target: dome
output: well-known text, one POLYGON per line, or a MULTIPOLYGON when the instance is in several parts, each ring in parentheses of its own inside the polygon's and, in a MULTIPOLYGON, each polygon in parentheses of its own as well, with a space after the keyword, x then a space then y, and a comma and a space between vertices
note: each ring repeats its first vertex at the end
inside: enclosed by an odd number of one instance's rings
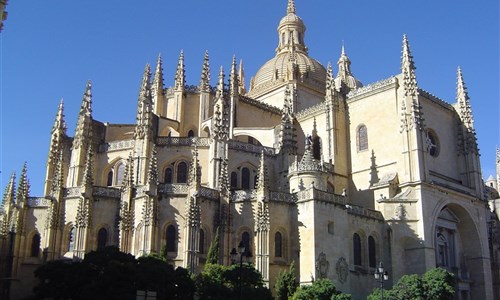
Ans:
POLYGON ((316 83, 324 87, 326 78, 326 69, 316 60, 307 56, 307 54, 300 52, 294 53, 295 59, 295 64, 298 68, 294 74, 292 59, 291 60, 292 52, 282 52, 264 64, 257 72, 253 81, 253 89, 259 90, 260 86, 264 85, 268 82, 276 81, 281 82, 292 80, 295 78, 299 81, 307 83, 308 81, 316 83))

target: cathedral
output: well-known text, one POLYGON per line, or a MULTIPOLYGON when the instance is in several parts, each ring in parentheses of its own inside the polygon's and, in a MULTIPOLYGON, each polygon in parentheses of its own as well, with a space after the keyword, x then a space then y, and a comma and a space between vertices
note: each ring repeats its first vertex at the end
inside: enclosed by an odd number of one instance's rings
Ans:
POLYGON ((263 64, 247 85, 242 63, 233 58, 231 68, 212 70, 206 52, 201 67, 201 77, 198 85, 188 85, 185 79, 184 54, 180 52, 173 86, 165 87, 161 56, 153 70, 146 64, 139 88, 136 121, 129 124, 113 124, 96 120, 92 116, 92 85, 89 80, 85 88, 74 135, 67 134, 62 101, 58 107, 50 138, 43 197, 30 196, 26 164, 18 178, 13 174, 5 190, 0 217, 0 278, 2 293, 16 299, 28 294, 36 282, 32 272, 45 261, 61 259, 82 259, 88 252, 110 245, 137 256, 164 251, 173 265, 184 267, 195 273, 203 270, 208 249, 219 233, 220 264, 234 263, 231 253, 240 246, 245 246, 244 255, 261 273, 271 290, 278 274, 295 262, 298 280, 304 285, 320 278, 330 278, 339 290, 352 294, 354 299, 365 299, 377 285, 373 275, 380 262, 389 273, 389 287, 405 274, 421 274, 439 265, 456 275, 457 283, 456 299, 499 299, 500 231, 496 209, 500 212, 500 154, 497 149, 497 174, 483 183, 471 105, 461 68, 457 72, 456 103, 447 103, 419 87, 408 37, 402 36, 401 74, 364 85, 353 74, 349 57, 343 48, 336 66, 325 66, 310 56, 305 41, 306 25, 298 15, 294 0, 289 0, 277 30, 277 47, 273 58, 263 64), (218 77, 216 86, 209 85, 212 74, 218 77))

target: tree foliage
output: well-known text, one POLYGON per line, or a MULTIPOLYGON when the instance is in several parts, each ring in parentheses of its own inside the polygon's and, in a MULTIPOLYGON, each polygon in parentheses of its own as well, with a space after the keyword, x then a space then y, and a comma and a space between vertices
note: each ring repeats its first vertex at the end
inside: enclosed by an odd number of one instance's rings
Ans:
POLYGON ((241 270, 239 265, 226 266, 215 264, 207 264, 203 272, 199 274, 196 281, 197 287, 197 294, 200 300, 209 299, 236 299, 240 298, 240 293, 244 294, 244 299, 256 299, 261 300, 272 299, 271 293, 264 285, 261 274, 252 266, 247 264, 243 264, 241 270), (241 291, 240 289, 241 282, 241 291))
POLYGON ((298 283, 295 272, 295 264, 292 260, 291 266, 290 264, 289 270, 284 271, 280 271, 275 286, 276 300, 287 300, 292 297, 298 287, 298 283))
POLYGON ((35 272, 35 276, 40 280, 34 291, 36 297, 42 299, 48 298, 57 299, 135 299, 137 290, 157 291, 157 299, 168 299, 173 295, 178 299, 193 299, 195 286, 187 270, 180 268, 175 269, 165 261, 154 256, 142 257, 138 259, 131 255, 119 251, 117 247, 106 247, 100 250, 86 254, 83 261, 51 261, 39 267, 35 272))
MULTIPOLYGON (((424 275, 420 276, 415 274, 403 276, 390 290, 384 290, 384 299, 393 300, 444 300, 453 299, 455 292, 455 279, 453 274, 441 268, 435 268, 426 272, 424 275)), ((381 299, 381 290, 377 288, 368 296, 367 300, 376 300, 381 299)))
POLYGON ((217 228, 215 237, 210 246, 208 250, 207 256, 206 259, 206 264, 217 264, 219 263, 220 243, 220 230, 218 226, 217 228))
POLYGON ((351 296, 347 294, 342 294, 341 292, 337 291, 335 286, 331 280, 327 279, 321 279, 313 281, 312 285, 307 285, 301 286, 297 289, 295 293, 291 299, 296 300, 347 300, 351 299, 351 296))

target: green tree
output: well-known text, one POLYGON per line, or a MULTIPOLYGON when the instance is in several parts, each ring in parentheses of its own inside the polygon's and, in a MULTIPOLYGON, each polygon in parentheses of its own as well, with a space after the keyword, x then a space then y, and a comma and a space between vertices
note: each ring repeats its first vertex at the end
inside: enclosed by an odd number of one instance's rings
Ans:
POLYGON ((312 285, 308 285, 300 286, 295 293, 292 298, 294 300, 330 300, 333 296, 337 294, 335 286, 331 280, 327 279, 318 279, 313 282, 312 285))
POLYGON ((423 300, 423 290, 422 281, 419 275, 414 274, 410 275, 405 275, 393 286, 392 291, 388 291, 392 299, 397 300, 404 300, 408 299, 417 300, 423 300))
POLYGON ((424 293, 424 298, 428 300, 442 300, 453 299, 456 284, 455 279, 453 274, 449 272, 442 268, 436 268, 428 271, 422 276, 422 282, 424 293))
POLYGON ((279 272, 275 286, 276 300, 287 300, 292 297, 298 287, 298 282, 296 278, 295 269, 295 264, 293 260, 288 270, 279 272))
POLYGON ((252 266, 248 264, 244 264, 240 270, 239 264, 230 266, 226 266, 215 264, 207 264, 203 272, 199 274, 196 281, 197 287, 197 294, 200 300, 211 299, 238 299, 240 296, 240 292, 243 294, 245 299, 256 299, 261 300, 272 299, 271 293, 264 285, 261 274, 252 266), (240 289, 241 282, 241 290, 240 289))
POLYGON ((207 256, 206 259, 206 264, 217 264, 219 263, 220 243, 220 229, 221 228, 217 227, 215 237, 210 246, 208 250, 207 256))

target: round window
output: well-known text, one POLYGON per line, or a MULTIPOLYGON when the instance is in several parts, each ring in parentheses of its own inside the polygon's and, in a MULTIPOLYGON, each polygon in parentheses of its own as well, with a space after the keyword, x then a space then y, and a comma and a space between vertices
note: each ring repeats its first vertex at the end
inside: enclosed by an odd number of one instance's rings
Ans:
POLYGON ((439 142, 437 137, 435 133, 434 132, 429 130, 428 132, 427 130, 427 137, 426 141, 427 147, 429 154, 433 157, 437 157, 439 154, 439 142))

